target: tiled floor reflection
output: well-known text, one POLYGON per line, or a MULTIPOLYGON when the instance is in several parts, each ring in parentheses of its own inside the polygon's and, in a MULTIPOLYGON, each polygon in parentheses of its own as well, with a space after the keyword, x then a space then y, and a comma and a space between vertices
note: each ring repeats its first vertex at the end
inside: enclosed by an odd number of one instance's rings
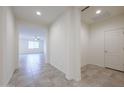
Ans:
POLYGON ((59 86, 70 86, 71 81, 66 80, 64 74, 49 64, 45 64, 45 62, 44 55, 42 54, 24 54, 26 55, 21 55, 20 58, 20 68, 17 70, 16 71, 13 76, 8 85, 8 86, 12 87, 10 86, 21 87, 42 87, 59 86))
POLYGON ((103 87, 120 87, 124 86, 124 73, 108 69, 104 68, 94 65, 87 65, 82 68, 82 77, 81 81, 75 82, 77 81, 72 81, 66 80, 64 74, 49 64, 45 64, 44 61, 45 61, 44 58, 43 54, 32 54, 28 55, 21 55, 20 58, 20 67, 14 74, 12 78, 7 86, 14 87, 103 87))
POLYGON ((28 72, 35 72, 36 72, 40 70, 42 70, 43 67, 45 63, 44 56, 43 54, 26 54, 24 55, 20 55, 20 69, 23 69, 25 73, 26 72, 27 72, 30 74, 33 74, 28 72))

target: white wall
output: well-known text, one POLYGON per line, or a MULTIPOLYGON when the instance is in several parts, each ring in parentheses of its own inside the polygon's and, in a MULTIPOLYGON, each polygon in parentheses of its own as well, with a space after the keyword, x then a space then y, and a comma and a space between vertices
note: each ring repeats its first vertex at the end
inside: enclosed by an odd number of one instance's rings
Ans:
POLYGON ((3 62, 2 64, 3 60, 3 51, 2 42, 3 44, 2 39, 3 41, 2 36, 3 32, 2 31, 2 7, 0 7, 0 43, 1 41, 0 50, 0 85, 2 85, 2 72, 3 68, 2 70, 3 62))
POLYGON ((16 54, 17 54, 16 48, 17 50, 16 44, 17 44, 16 40, 17 40, 16 36, 15 27, 15 23, 14 16, 12 12, 11 7, 1 7, 2 11, 1 10, 2 16, 2 31, 1 29, 2 33, 1 35, 2 37, 2 44, 1 42, 2 50, 2 64, 1 62, 2 72, 1 74, 2 78, 2 82, 1 86, 4 85, 6 85, 9 81, 12 76, 13 73, 16 67, 17 62, 18 62, 16 54))
POLYGON ((63 15, 56 21, 52 24, 49 30, 49 54, 50 52, 49 57, 50 57, 49 59, 50 63, 60 70, 65 73, 66 71, 67 54, 68 51, 67 50, 67 35, 68 25, 69 13, 67 12, 63 15))
POLYGON ((79 10, 73 7, 69 9, 52 24, 49 30, 49 60, 51 64, 60 70, 65 73, 67 79, 81 80, 80 79, 80 24, 80 12, 79 10))
POLYGON ((88 58, 88 62, 89 64, 93 64, 101 66, 104 66, 104 31, 111 30, 111 29, 115 29, 119 28, 124 27, 124 15, 118 15, 120 16, 113 17, 104 21, 96 23, 91 25, 91 32, 90 36, 89 45, 90 46, 88 54, 89 54, 88 58))
POLYGON ((88 59, 87 61, 88 58, 88 54, 89 44, 89 40, 90 36, 89 38, 90 34, 90 26, 87 24, 83 22, 83 19, 81 22, 81 30, 80 34, 81 40, 81 63, 82 67, 88 63, 88 59))

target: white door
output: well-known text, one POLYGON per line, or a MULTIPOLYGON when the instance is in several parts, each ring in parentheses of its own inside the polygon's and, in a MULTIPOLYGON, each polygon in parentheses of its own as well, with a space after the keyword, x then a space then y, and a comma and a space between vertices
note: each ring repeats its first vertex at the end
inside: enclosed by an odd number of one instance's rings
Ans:
POLYGON ((118 70, 124 71, 124 31, 123 29, 119 29, 119 30, 110 31, 106 31, 105 34, 105 67, 107 67, 118 70))

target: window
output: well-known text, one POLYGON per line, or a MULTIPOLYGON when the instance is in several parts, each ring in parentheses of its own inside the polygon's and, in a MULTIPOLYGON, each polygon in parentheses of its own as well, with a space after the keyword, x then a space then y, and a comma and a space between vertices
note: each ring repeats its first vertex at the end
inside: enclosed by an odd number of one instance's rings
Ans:
POLYGON ((28 49, 35 49, 39 48, 39 42, 37 41, 28 41, 28 49))

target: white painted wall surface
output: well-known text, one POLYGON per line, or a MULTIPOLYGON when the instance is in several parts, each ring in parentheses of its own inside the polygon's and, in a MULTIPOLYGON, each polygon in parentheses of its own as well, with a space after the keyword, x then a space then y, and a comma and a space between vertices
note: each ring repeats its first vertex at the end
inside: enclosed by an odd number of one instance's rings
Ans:
POLYGON ((91 31, 89 43, 90 45, 88 46, 90 46, 88 54, 89 55, 88 58, 88 62, 89 64, 93 64, 101 66, 104 66, 104 31, 115 29, 124 27, 124 15, 118 15, 120 16, 113 17, 104 21, 97 23, 91 25, 91 31))
POLYGON ((81 80, 80 79, 80 66, 81 62, 80 55, 80 23, 80 12, 75 8, 73 7, 68 10, 52 24, 49 30, 49 54, 49 59, 51 64, 60 70, 65 73, 67 79, 81 80))
POLYGON ((82 67, 88 63, 88 59, 87 61, 88 58, 88 54, 89 44, 89 40, 90 36, 89 38, 90 34, 90 26, 87 24, 83 22, 83 19, 81 22, 81 30, 80 34, 81 40, 81 65, 82 67))
POLYGON ((69 14, 68 12, 63 15, 57 20, 52 24, 49 30, 49 54, 50 52, 49 57, 49 59, 50 63, 63 72, 66 73, 66 69, 67 55, 67 51, 68 53, 67 48, 67 36, 68 24, 69 14))
POLYGON ((16 62, 18 61, 16 57, 16 52, 17 54, 16 48, 17 50, 16 43, 17 43, 16 40, 17 40, 16 36, 15 27, 15 23, 14 16, 12 12, 11 7, 1 7, 2 11, 1 10, 2 16, 2 21, 0 22, 2 22, 1 26, 2 24, 2 44, 1 42, 2 49, 2 65, 1 63, 2 71, 1 75, 2 77, 2 82, 1 86, 6 85, 9 81, 12 76, 13 73, 16 67, 16 62))
POLYGON ((80 12, 81 13, 79 9, 77 8, 79 7, 73 7, 68 11, 70 12, 69 23, 69 29, 67 35, 68 46, 67 46, 69 51, 68 54, 69 60, 68 58, 67 64, 68 62, 67 67, 67 73, 66 78, 71 78, 77 81, 79 81, 81 78, 81 57, 80 53, 81 49, 81 43, 80 45, 81 40, 80 39, 81 23, 81 16, 80 12))
POLYGON ((0 43, 1 41, 0 50, 0 85, 2 85, 2 72, 3 68, 2 70, 3 62, 2 64, 3 60, 3 51, 2 42, 3 44, 2 39, 2 33, 3 35, 2 28, 2 7, 0 7, 0 43))

